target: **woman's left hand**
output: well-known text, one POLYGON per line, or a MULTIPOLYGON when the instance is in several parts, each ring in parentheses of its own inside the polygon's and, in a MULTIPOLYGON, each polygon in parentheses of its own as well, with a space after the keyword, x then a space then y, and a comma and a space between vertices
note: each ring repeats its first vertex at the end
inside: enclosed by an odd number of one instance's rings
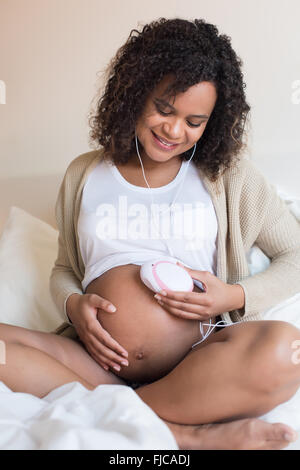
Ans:
POLYGON ((226 284, 211 273, 207 271, 201 271, 189 269, 180 263, 176 263, 190 274, 192 278, 200 281, 205 285, 206 292, 197 292, 165 291, 167 295, 156 294, 155 297, 162 307, 171 313, 181 318, 195 320, 199 320, 203 321, 216 316, 222 313, 243 307, 245 302, 244 289, 238 284, 226 284), (156 297, 159 296, 161 300, 156 297))

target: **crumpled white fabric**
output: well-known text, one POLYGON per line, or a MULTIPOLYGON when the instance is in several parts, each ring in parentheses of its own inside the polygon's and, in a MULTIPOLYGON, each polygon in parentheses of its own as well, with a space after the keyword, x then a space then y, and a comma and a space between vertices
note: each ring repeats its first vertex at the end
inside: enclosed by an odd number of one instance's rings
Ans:
POLYGON ((0 449, 15 450, 107 450, 115 449, 126 450, 152 449, 157 450, 179 450, 173 435, 166 424, 147 406, 130 387, 118 385, 100 385, 92 391, 88 390, 78 382, 69 383, 57 388, 41 399, 29 394, 12 392, 4 383, 0 381, 0 449))

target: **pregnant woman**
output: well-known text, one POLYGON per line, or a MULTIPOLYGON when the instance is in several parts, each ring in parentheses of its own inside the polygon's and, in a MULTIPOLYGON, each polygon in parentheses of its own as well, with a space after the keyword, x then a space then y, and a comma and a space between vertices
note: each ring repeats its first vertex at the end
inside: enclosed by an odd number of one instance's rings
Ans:
POLYGON ((6 340, 11 367, 2 368, 1 379, 16 391, 23 391, 42 396, 61 384, 77 380, 90 389, 102 384, 128 385, 167 423, 182 449, 280 449, 296 438, 295 432, 283 423, 268 424, 256 418, 292 397, 300 385, 300 365, 292 361, 292 343, 300 338, 300 330, 286 322, 263 320, 262 312, 300 290, 300 226, 276 192, 248 159, 242 157, 244 128, 250 108, 245 99, 241 62, 231 47, 230 38, 219 34, 216 27, 201 20, 161 19, 145 26, 141 32, 134 30, 108 66, 105 88, 98 98, 96 109, 90 119, 92 139, 98 148, 75 158, 68 167, 61 185, 56 205, 59 242, 58 256, 51 274, 50 290, 65 323, 54 333, 41 333, 1 324, 1 338, 6 340), (205 293, 196 287, 192 292, 173 291, 158 296, 144 285, 139 275, 141 264, 152 260, 167 258, 179 263, 192 277, 205 284, 205 293), (246 254, 255 242, 272 261, 263 273, 249 276, 246 254), (221 320, 228 326, 207 331, 209 320, 214 324, 221 320))

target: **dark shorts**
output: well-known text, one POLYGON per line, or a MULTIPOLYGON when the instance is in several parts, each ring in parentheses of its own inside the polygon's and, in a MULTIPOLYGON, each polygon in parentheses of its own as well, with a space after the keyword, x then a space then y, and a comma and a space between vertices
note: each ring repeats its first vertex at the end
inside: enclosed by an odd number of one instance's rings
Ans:
POLYGON ((127 386, 133 389, 133 390, 138 388, 139 387, 143 385, 146 385, 152 382, 146 383, 141 383, 133 382, 123 379, 126 383, 126 387, 127 386))

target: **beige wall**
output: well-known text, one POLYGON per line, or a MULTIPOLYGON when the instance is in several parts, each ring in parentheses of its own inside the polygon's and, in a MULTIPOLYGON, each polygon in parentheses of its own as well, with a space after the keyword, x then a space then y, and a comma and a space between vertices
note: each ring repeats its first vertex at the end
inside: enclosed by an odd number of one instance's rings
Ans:
POLYGON ((246 93, 251 107, 252 131, 250 141, 250 156, 271 180, 300 197, 298 178, 300 171, 300 137, 299 133, 300 111, 300 75, 300 0, 209 0, 177 0, 53 0, 0 0, 0 79, 6 84, 6 104, 0 104, 0 169, 2 177, 63 173, 71 160, 81 153, 89 150, 88 139, 87 114, 96 89, 97 73, 103 69, 119 47, 124 43, 131 29, 160 17, 203 18, 217 25, 220 31, 232 37, 233 46, 244 61, 244 73, 247 86, 246 93))

